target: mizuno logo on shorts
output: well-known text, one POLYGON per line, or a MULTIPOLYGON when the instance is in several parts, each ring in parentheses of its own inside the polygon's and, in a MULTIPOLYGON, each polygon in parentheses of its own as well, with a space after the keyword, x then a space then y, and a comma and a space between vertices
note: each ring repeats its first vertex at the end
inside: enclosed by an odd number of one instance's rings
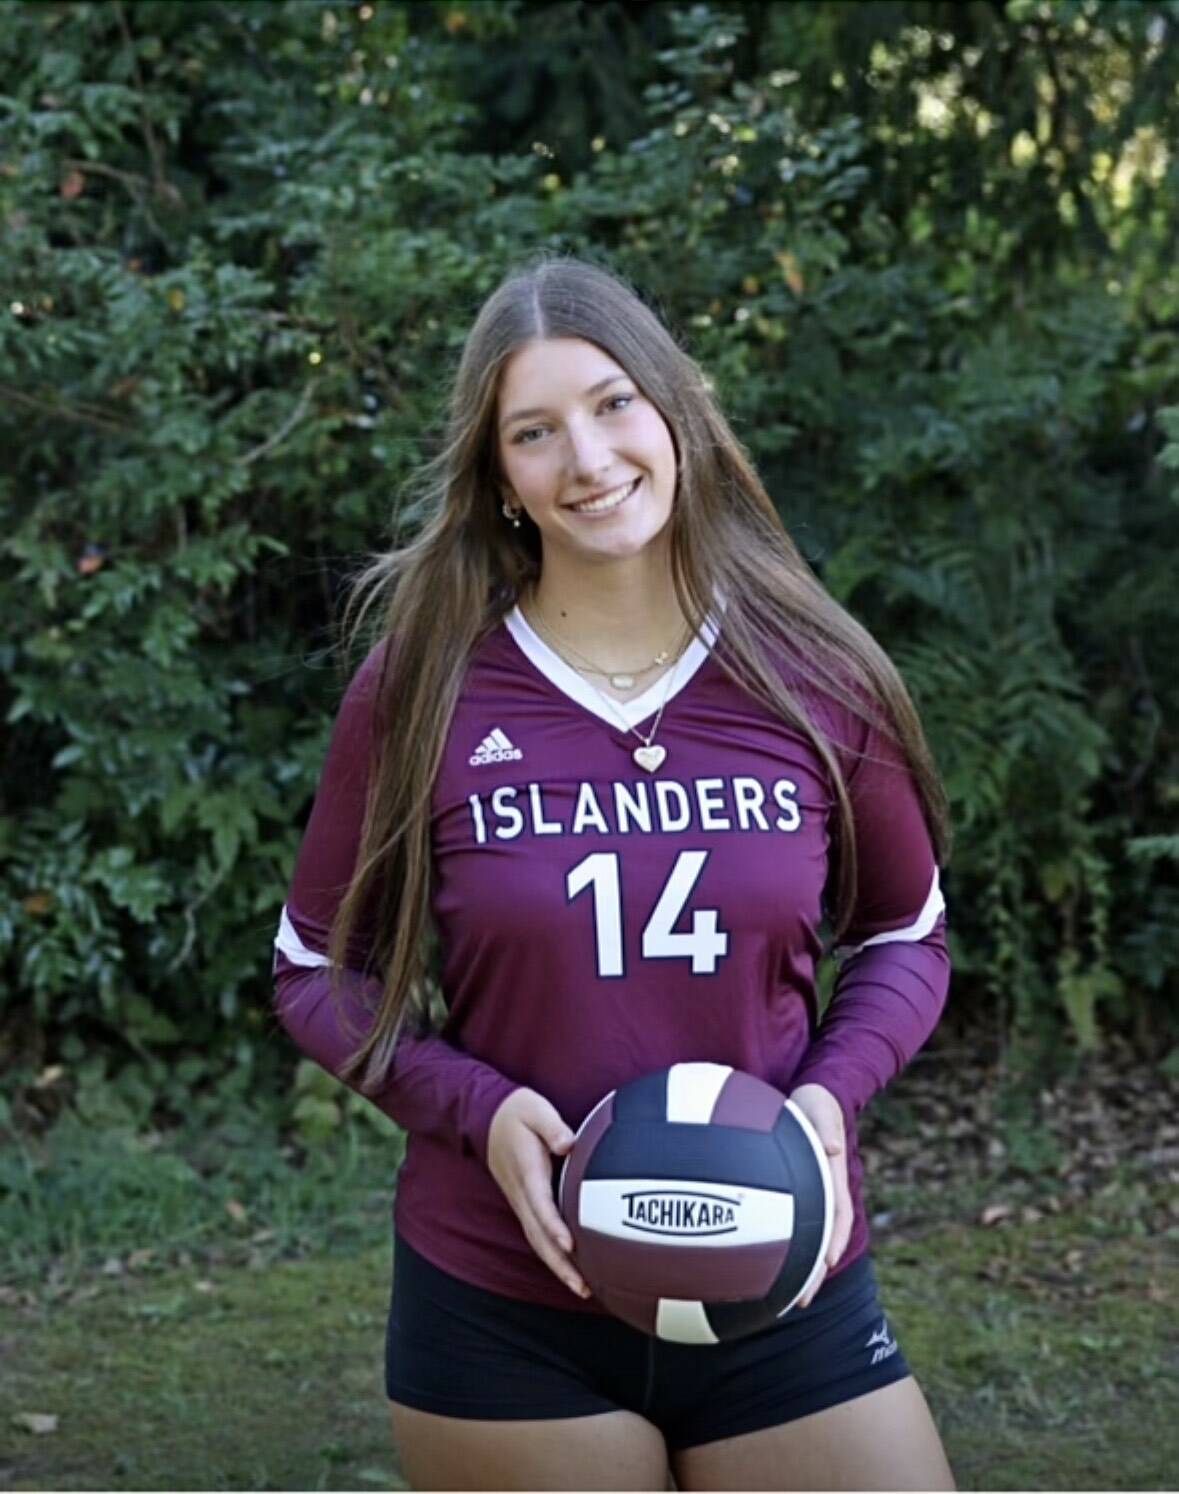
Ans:
POLYGON ((523 752, 514 746, 504 732, 500 728, 495 728, 481 742, 469 759, 469 766, 480 766, 505 761, 523 760, 523 752))
POLYGON ((882 1319, 880 1328, 873 1332, 864 1348, 874 1349, 871 1362, 874 1365, 890 1357, 898 1351, 899 1346, 896 1340, 891 1334, 886 1319, 882 1319))

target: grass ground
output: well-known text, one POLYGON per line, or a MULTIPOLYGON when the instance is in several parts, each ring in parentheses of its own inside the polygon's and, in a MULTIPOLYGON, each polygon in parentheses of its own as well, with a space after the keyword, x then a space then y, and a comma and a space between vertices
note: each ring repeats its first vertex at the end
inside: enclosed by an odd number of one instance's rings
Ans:
POLYGON ((1128 1238, 1116 1214, 1097 1218, 1088 1211, 984 1230, 971 1223, 939 1226, 913 1242, 881 1246, 877 1253, 887 1302, 896 1319, 907 1355, 926 1389, 960 1485, 963 1489, 1175 1489, 1179 1475, 1179 1254, 1174 1243, 1128 1238))
MULTIPOLYGON (((0 1342, 0 1486, 10 1489, 350 1489, 403 1487, 388 1437, 380 1376, 390 1250, 384 1241, 350 1254, 271 1262, 134 1271, 85 1282, 54 1302, 8 1302, 0 1342), (56 1431, 39 1435, 18 1429, 14 1418, 30 1412, 57 1416, 56 1431)), ((1179 1475, 1179 1267, 1172 1244, 1119 1237, 1116 1218, 1101 1224, 1088 1212, 990 1229, 949 1222, 903 1242, 882 1242, 876 1253, 887 1305, 938 1419, 961 1485, 965 1489, 1168 1489, 1179 1475)))
MULTIPOLYGON (((266 1138, 204 1126, 196 1152, 157 1140, 56 1130, 45 1150, 11 1149, 0 1165, 0 1488, 16 1490, 349 1489, 404 1487, 389 1440, 382 1382, 383 1333, 389 1286, 390 1141, 359 1127, 306 1158, 286 1156, 266 1138), (52 1430, 32 1431, 36 1415, 57 1418, 52 1430)), ((1105 1170, 1094 1187, 1008 1186, 994 1176, 911 1181, 898 1161, 892 1172, 873 1173, 869 1195, 880 1216, 874 1251, 891 1320, 932 1404, 962 1489, 1175 1489, 1179 1481, 1179 1249, 1173 1168, 1105 1170)), ((879 1140, 881 1155, 910 1146, 903 1126, 879 1140)))
POLYGON ((356 1256, 273 1263, 261 1268, 178 1269, 102 1282, 50 1307, 8 1312, 0 1348, 0 1487, 13 1490, 272 1490, 402 1488, 392 1454, 381 1384, 381 1350, 388 1271, 387 1251, 374 1247, 356 1256), (13 1417, 27 1411, 58 1416, 57 1431, 38 1435, 17 1430, 13 1417))

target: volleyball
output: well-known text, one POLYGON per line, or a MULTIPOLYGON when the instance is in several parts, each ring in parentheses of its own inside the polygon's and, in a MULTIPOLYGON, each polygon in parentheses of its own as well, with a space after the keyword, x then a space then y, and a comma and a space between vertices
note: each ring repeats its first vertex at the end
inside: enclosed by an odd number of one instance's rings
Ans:
POLYGON ((592 1110, 580 1128, 560 1175, 558 1206, 574 1238, 574 1262, 599 1302, 612 1314, 652 1336, 684 1344, 711 1344, 741 1338, 773 1325, 804 1295, 821 1271, 833 1224, 833 1192, 828 1162, 816 1132, 802 1111, 768 1083, 726 1065, 691 1061, 657 1071, 610 1092, 592 1110))

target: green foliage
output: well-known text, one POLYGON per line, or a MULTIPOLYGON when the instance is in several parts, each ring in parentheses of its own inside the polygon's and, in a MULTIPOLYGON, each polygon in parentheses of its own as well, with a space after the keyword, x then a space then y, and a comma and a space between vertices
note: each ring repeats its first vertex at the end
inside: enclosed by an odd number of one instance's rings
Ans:
POLYGON ((373 1129, 377 1134, 392 1141, 398 1134, 394 1123, 355 1092, 348 1089, 311 1061, 301 1060, 296 1070, 292 1116, 299 1137, 310 1148, 328 1140, 353 1116, 373 1129))
MULTIPOLYGON (((1179 166, 1162 145, 1179 137, 1174 9, 1162 4, 799 6, 623 6, 403 5, 63 3, 9 4, 0 34, 0 210, 5 306, 0 317, 0 701, 8 726, 0 807, 0 1020, 37 1063, 64 1058, 82 1105, 81 1054, 131 1055, 165 1092, 169 1065, 204 1064, 179 1086, 198 1090, 229 1074, 264 1088, 295 1063, 267 1014, 269 944, 343 675, 330 650, 342 584, 359 557, 384 541, 401 484, 436 441, 445 383, 474 310, 507 267, 542 244, 611 263, 650 294, 703 362, 804 551, 836 595, 891 649, 914 692, 950 791, 959 842, 949 882, 960 1001, 1029 1047, 1068 1034, 1091 1047, 1115 1024, 1167 1050, 1179 1018, 1174 556, 1179 538, 1179 293, 1169 199, 1179 166), (578 129, 554 129, 554 98, 577 99, 578 129), (541 47, 570 28, 594 28, 592 47, 541 47)), ((330 1135, 362 1102, 320 1089, 302 1070, 290 1118, 305 1137, 330 1135)))
POLYGON ((72 1108, 64 1112, 46 1138, 19 1137, 0 1152, 0 1273, 4 1280, 73 1279, 97 1269, 111 1256, 143 1251, 161 1261, 182 1254, 207 1258, 252 1257, 254 1265, 305 1249, 345 1246, 387 1225, 389 1189, 403 1150, 391 1122, 351 1093, 331 1127, 310 1136, 286 1103, 249 1094, 232 1081, 194 1098, 182 1122, 162 1132, 149 1124, 159 1078, 149 1066, 127 1067, 114 1079, 94 1059, 82 1065, 72 1108), (297 1143, 283 1142, 293 1129, 297 1143))

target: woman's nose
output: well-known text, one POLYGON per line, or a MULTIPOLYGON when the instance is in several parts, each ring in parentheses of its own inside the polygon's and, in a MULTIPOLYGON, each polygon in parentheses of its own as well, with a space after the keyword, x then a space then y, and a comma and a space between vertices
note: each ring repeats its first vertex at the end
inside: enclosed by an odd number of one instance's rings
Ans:
POLYGON ((609 473, 612 457, 607 445, 600 432, 595 431, 591 424, 572 423, 569 428, 569 463, 573 476, 584 480, 597 479, 609 473))

